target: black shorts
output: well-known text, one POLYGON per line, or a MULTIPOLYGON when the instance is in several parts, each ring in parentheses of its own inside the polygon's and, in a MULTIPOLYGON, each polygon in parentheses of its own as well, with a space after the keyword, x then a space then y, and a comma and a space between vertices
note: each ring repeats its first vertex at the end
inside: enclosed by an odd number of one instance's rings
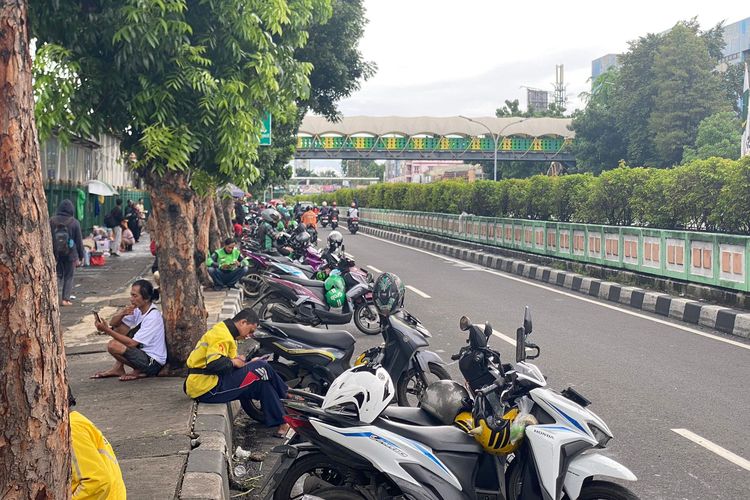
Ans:
POLYGON ((156 376, 163 366, 156 361, 139 348, 127 347, 123 356, 131 367, 143 373, 148 376, 156 376))

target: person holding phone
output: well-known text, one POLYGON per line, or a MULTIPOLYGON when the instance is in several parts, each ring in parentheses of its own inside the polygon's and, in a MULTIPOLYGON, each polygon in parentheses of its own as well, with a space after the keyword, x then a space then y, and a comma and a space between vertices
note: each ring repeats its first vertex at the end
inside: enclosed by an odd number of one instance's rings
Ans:
POLYGON ((231 319, 218 323, 201 337, 187 360, 188 374, 184 387, 186 395, 202 403, 225 403, 238 399, 246 413, 251 414, 252 400, 260 400, 267 427, 279 427, 275 435, 282 438, 288 430, 288 425, 283 423, 284 411, 281 399, 287 397, 287 385, 264 358, 255 358, 249 361, 237 353, 237 340, 250 338, 259 324, 258 316, 250 307, 242 310, 231 319))
POLYGON ((95 325, 98 330, 113 337, 108 344, 108 353, 115 358, 115 365, 109 370, 95 373, 91 378, 101 378, 118 377, 122 381, 129 381, 150 376, 156 376, 166 362, 167 352, 163 319, 161 313, 152 302, 159 299, 159 293, 147 279, 135 281, 131 288, 131 304, 117 313, 108 325, 95 313, 95 325), (130 373, 126 372, 125 365, 133 369, 130 373))
POLYGON ((224 242, 224 246, 210 254, 206 259, 206 264, 209 273, 214 283, 214 289, 218 291, 224 288, 232 288, 244 276, 249 273, 249 263, 248 259, 242 257, 240 250, 236 248, 236 241, 232 238, 227 238, 224 242))

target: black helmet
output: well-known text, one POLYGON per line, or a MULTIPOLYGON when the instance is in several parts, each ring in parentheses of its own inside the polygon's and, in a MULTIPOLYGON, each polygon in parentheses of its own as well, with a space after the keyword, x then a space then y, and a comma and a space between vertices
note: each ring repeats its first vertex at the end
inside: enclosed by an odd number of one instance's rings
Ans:
POLYGON ((342 234, 338 231, 333 230, 329 235, 327 239, 329 247, 334 250, 340 246, 343 242, 343 238, 342 234))
POLYGON ((403 305, 405 294, 405 288, 400 278, 395 274, 386 272, 382 274, 376 279, 373 291, 373 301, 381 315, 388 316, 400 309, 403 305))
POLYGON ((309 245, 311 237, 310 234, 303 230, 302 232, 299 232, 295 234, 295 239, 297 243, 303 246, 309 245))
POLYGON ((463 411, 471 409, 471 399, 469 393, 462 385, 455 381, 449 380, 440 380, 429 385, 424 391, 420 399, 419 407, 438 420, 444 425, 452 425, 456 417, 463 411))
POLYGON ((280 215, 278 211, 272 208, 267 208, 261 212, 261 216, 264 221, 274 224, 278 223, 280 219, 280 215))

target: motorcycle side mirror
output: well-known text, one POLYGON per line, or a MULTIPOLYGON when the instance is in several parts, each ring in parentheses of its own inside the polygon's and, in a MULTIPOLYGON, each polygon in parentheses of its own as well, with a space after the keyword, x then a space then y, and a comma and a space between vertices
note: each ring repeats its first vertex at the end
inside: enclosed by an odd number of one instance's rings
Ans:
POLYGON ((462 316, 459 323, 459 327, 461 331, 467 331, 471 327, 471 323, 470 319, 466 316, 462 316))
POLYGON ((523 329, 525 333, 525 335, 528 335, 532 333, 532 323, 531 314, 529 306, 526 306, 524 316, 523 329))
POLYGON ((486 322, 485 325, 484 329, 484 333, 488 341, 493 332, 493 329, 490 323, 486 322))
POLYGON ((526 353, 525 340, 526 336, 524 328, 518 328, 516 332, 516 363, 526 360, 526 353))

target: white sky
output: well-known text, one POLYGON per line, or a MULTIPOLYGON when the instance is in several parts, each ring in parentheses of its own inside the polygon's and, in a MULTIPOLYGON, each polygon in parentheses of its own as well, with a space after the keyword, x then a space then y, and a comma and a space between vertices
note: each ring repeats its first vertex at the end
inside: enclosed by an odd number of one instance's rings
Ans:
POLYGON ((556 64, 564 64, 570 110, 580 106, 578 94, 590 88, 591 60, 608 53, 624 52, 628 41, 648 33, 665 31, 679 21, 697 16, 702 28, 707 29, 723 19, 729 24, 750 16, 750 4, 737 0, 691 0, 567 1, 504 2, 496 0, 365 0, 369 22, 360 47, 366 59, 376 62, 379 70, 356 94, 339 104, 344 115, 444 116, 449 115, 490 116, 505 99, 519 99, 524 110, 526 105, 525 86, 552 90, 556 64))

